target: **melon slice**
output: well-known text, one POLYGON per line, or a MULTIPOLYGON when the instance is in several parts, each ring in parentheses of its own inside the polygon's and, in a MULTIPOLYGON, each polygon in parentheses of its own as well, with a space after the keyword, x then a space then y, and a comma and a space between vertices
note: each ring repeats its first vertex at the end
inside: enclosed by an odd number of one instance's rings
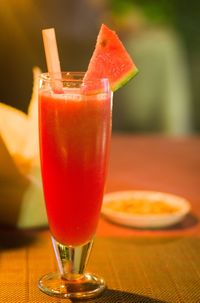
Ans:
POLYGON ((104 78, 109 78, 110 84, 112 91, 115 91, 125 84, 138 73, 138 69, 115 32, 109 29, 106 25, 102 24, 100 31, 98 35, 95 49, 89 63, 88 69, 83 80, 87 81, 91 81, 95 79, 104 78))

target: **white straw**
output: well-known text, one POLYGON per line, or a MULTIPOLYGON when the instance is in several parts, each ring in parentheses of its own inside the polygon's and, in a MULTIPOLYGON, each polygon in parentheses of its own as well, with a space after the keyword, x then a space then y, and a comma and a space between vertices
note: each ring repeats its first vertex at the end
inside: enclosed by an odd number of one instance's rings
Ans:
MULTIPOLYGON (((54 28, 48 28, 50 29, 46 29, 42 30, 43 39, 45 52, 46 57, 47 67, 49 73, 52 78, 56 73, 56 80, 60 79, 62 78, 61 73, 60 62, 59 58, 57 45, 56 41, 55 30, 54 28)), ((60 81, 56 81, 56 83, 54 82, 53 86, 54 86, 53 90, 62 90, 62 82, 60 81)))

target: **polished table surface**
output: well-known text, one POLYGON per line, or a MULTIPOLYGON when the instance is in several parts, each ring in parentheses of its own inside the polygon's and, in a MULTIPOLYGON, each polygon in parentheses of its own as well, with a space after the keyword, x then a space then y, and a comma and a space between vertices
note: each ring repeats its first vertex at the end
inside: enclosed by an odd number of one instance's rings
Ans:
POLYGON ((199 221, 200 213, 200 136, 188 137, 178 137, 148 136, 114 135, 112 141, 110 167, 106 191, 108 192, 126 190, 148 190, 159 191, 179 195, 187 199, 191 202, 192 208, 191 214, 179 225, 170 229, 153 231, 153 232, 130 229, 125 229, 115 225, 108 224, 105 220, 101 220, 98 232, 99 235, 120 235, 124 236, 131 235, 135 235, 142 236, 147 235, 155 236, 162 235, 160 236, 200 235, 200 225, 199 221))
MULTIPOLYGON (((144 302, 200 303, 200 224, 199 220, 200 214, 200 137, 175 137, 127 135, 113 135, 112 141, 110 166, 106 190, 107 192, 125 190, 140 189, 161 191, 179 195, 189 199, 192 209, 190 213, 181 223, 169 228, 157 230, 142 230, 114 225, 101 216, 92 253, 87 269, 103 276, 106 280, 108 288, 101 297, 88 301, 92 302, 114 302, 125 303, 144 302)), ((34 303, 41 302, 68 302, 68 300, 62 300, 44 295, 37 289, 37 281, 40 276, 56 268, 55 261, 48 230, 16 231, 5 229, 0 229, 0 302, 30 302, 34 303)))

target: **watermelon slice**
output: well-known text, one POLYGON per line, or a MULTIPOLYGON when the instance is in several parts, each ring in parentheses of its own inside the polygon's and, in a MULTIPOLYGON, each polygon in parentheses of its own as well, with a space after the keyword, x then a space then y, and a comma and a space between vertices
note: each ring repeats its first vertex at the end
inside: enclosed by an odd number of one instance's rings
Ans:
POLYGON ((100 31, 98 35, 95 49, 89 63, 88 69, 85 75, 84 80, 89 81, 96 79, 103 78, 107 78, 109 79, 112 91, 115 91, 125 84, 139 72, 133 61, 127 52, 122 43, 115 32, 109 29, 106 25, 102 24, 100 31))

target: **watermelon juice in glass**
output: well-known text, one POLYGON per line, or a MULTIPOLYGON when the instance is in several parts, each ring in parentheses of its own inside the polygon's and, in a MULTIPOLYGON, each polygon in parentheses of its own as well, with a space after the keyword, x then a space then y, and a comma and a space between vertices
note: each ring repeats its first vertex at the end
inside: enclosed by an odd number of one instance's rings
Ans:
POLYGON ((112 92, 118 89, 136 75, 138 70, 116 34, 106 26, 102 24, 93 54, 90 60, 86 74, 73 72, 61 73, 54 29, 47 29, 43 31, 43 36, 48 69, 49 73, 42 74, 40 78, 39 104, 40 153, 44 193, 50 230, 52 235, 52 240, 60 273, 50 273, 42 277, 39 282, 39 288, 47 294, 65 298, 79 299, 92 297, 97 295, 105 289, 105 283, 103 279, 84 271, 99 218, 108 166, 109 150, 111 132, 112 92))
POLYGON ((107 79, 100 79, 92 81, 83 81, 84 73, 66 72, 56 79, 56 75, 42 74, 40 78, 39 101, 39 119, 41 164, 44 193, 49 224, 60 273, 50 273, 41 278, 39 282, 39 288, 47 294, 70 298, 87 298, 98 294, 106 287, 103 279, 90 274, 84 274, 84 270, 95 233, 100 213, 108 165, 111 130, 112 98, 112 93, 107 79), (55 83, 62 83, 59 89, 55 89, 55 83))

